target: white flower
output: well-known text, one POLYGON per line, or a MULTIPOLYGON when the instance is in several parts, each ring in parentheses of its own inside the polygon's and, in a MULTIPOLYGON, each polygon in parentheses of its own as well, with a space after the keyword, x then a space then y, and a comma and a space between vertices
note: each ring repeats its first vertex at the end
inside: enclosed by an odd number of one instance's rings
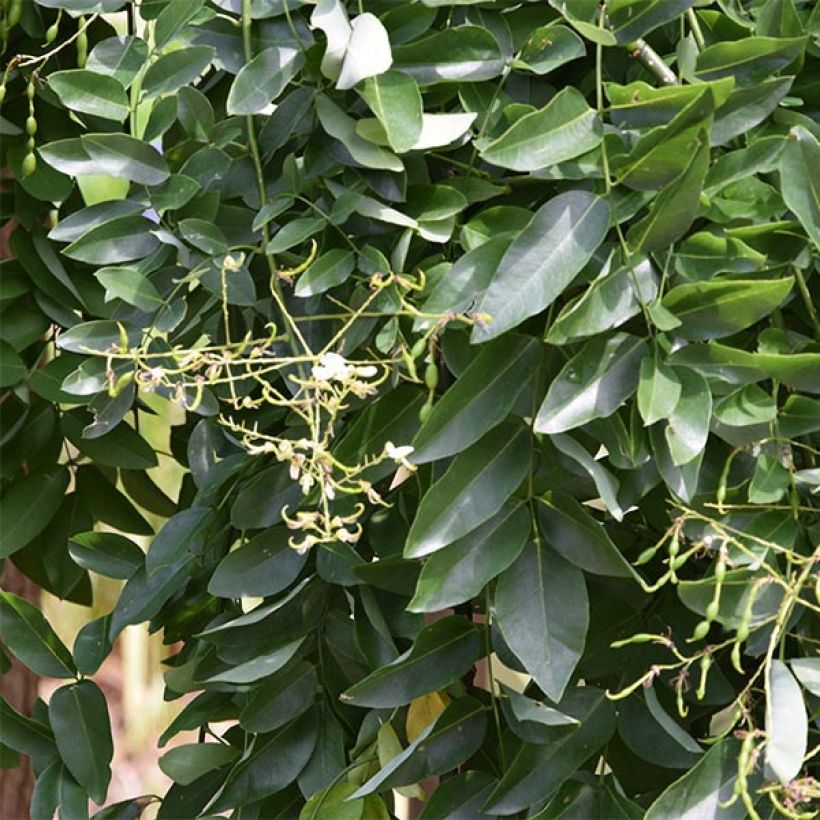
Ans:
POLYGON ((411 446, 407 445, 403 446, 396 446, 391 442, 389 441, 385 443, 384 450, 385 455, 396 463, 409 467, 410 466, 406 459, 415 449, 411 446))
POLYGON ((322 355, 317 365, 312 368, 312 377, 318 381, 338 381, 343 382, 347 380, 351 371, 350 367, 342 356, 336 353, 330 352, 322 355))
POLYGON ((378 369, 373 365, 361 365, 353 368, 354 374, 362 378, 371 378, 377 375, 378 369))
POLYGON ((299 482, 303 494, 307 495, 310 491, 314 484, 314 480, 312 476, 308 473, 303 473, 299 482))

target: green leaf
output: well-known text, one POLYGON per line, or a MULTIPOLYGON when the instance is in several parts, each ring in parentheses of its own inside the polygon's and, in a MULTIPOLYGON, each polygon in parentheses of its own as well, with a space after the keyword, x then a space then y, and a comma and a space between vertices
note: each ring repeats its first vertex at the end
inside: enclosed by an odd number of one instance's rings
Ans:
POLYGON ((229 772, 224 787, 207 807, 208 812, 217 814, 235 806, 251 803, 279 791, 294 781, 310 758, 317 738, 317 712, 312 710, 273 733, 256 736, 253 744, 229 772))
POLYGON ((93 164, 97 174, 129 180, 136 183, 149 186, 157 185, 167 180, 170 174, 165 160, 151 145, 125 134, 115 134, 89 134, 81 137, 82 146, 93 164))
POLYGON ((795 126, 790 132, 779 163, 782 196, 787 206, 793 211, 814 244, 820 248, 820 144, 815 136, 801 126, 795 126))
POLYGON ((148 278, 134 268, 120 267, 106 267, 95 271, 95 277, 106 290, 106 301, 113 299, 121 299, 126 303, 145 311, 152 312, 157 310, 162 306, 163 301, 155 287, 148 278))
POLYGON ((681 368, 676 371, 681 384, 680 398, 669 416, 669 422, 665 434, 673 463, 679 466, 687 463, 703 452, 708 437, 712 406, 712 398, 708 383, 701 375, 692 370, 681 368))
POLYGON ((520 424, 508 423, 497 427, 455 458, 446 473, 427 491, 420 504, 406 541, 404 555, 409 558, 421 557, 437 551, 477 528, 495 514, 523 480, 530 466, 531 446, 528 430, 520 424))
POLYGON ((461 452, 506 418, 512 408, 533 377, 538 361, 538 345, 532 337, 507 335, 483 348, 443 397, 435 404, 432 412, 413 441, 414 451, 411 457, 414 463, 421 464, 461 452))
POLYGON ((489 31, 479 26, 463 25, 434 32, 409 44, 396 46, 393 51, 394 63, 393 67, 409 74, 422 86, 458 81, 478 82, 500 76, 504 67, 504 60, 496 40, 489 31))
POLYGON ((352 794, 358 790, 355 783, 336 783, 320 790, 313 794, 302 809, 299 815, 299 820, 361 820, 365 808, 365 799, 351 799, 352 794))
POLYGON ((288 46, 274 46, 261 52, 243 67, 234 80, 229 93, 227 103, 228 114, 255 114, 260 112, 279 96, 300 69, 304 61, 304 56, 301 50, 288 46))
POLYGON ((663 306, 674 314, 683 323, 675 332, 686 339, 703 340, 730 335, 742 330, 767 316, 785 300, 791 291, 794 282, 792 278, 768 280, 716 280, 683 284, 671 289, 663 299, 663 306))
POLYGON ((690 279, 707 280, 722 272, 739 273, 748 273, 758 270, 766 264, 766 256, 756 251, 750 246, 735 237, 722 236, 709 232, 699 232, 685 239, 678 248, 675 257, 675 266, 679 273, 690 279))
POLYGON ((748 494, 749 502, 753 504, 774 504, 781 500, 791 484, 792 480, 791 472, 783 466, 777 458, 761 453, 757 458, 755 468, 749 488, 748 494))
POLYGON ((605 201, 588 192, 574 190, 556 196, 538 209, 530 223, 505 253, 479 306, 479 311, 492 317, 488 326, 476 325, 472 334, 473 342, 486 341, 517 325, 525 319, 544 310, 559 296, 588 261, 607 233, 610 222, 609 209, 605 201))
POLYGON ((795 78, 787 76, 765 79, 752 85, 735 89, 730 96, 728 101, 717 110, 713 125, 711 139, 713 145, 724 145, 737 136, 747 133, 772 113, 791 88, 795 78))
POLYGON ((73 648, 73 655, 78 671, 85 675, 93 675, 98 671, 104 660, 108 657, 112 650, 112 644, 109 638, 109 630, 111 619, 111 615, 104 615, 93 620, 84 625, 77 635, 73 648))
POLYGON ((84 680, 58 688, 52 696, 48 708, 49 719, 61 758, 70 772, 87 791, 92 800, 99 804, 104 802, 111 777, 110 765, 113 755, 113 745, 107 707, 105 697, 96 684, 89 680, 84 680))
POLYGON ((0 387, 7 387, 15 384, 23 379, 27 374, 28 370, 23 361, 13 347, 4 341, 0 341, 0 387))
POLYGON ((487 708, 473 697, 463 697, 454 701, 402 751, 381 768, 379 772, 371 778, 354 793, 354 798, 368 795, 377 791, 409 785, 420 781, 427 777, 454 769, 476 752, 484 738, 487 708))
POLYGON ((0 721, 3 727, 3 741, 4 745, 37 761, 58 756, 52 732, 46 725, 23 715, 10 706, 4 698, 0 695, 0 721))
POLYGON ((590 686, 570 689, 556 707, 560 712, 576 719, 580 724, 577 729, 564 730, 555 742, 544 744, 523 744, 482 809, 489 814, 509 815, 543 803, 557 792, 560 787, 586 761, 606 743, 615 731, 616 719, 614 707, 603 691, 590 686))
POLYGON ((70 476, 65 467, 58 467, 47 472, 31 474, 15 481, 6 491, 0 499, 0 557, 5 557, 14 553, 28 544, 47 526, 60 507, 69 484, 70 476))
POLYGON ((323 216, 306 216, 293 219, 282 226, 273 236, 267 247, 269 253, 280 253, 302 243, 323 229, 328 222, 323 216))
POLYGON ((289 546, 288 541, 293 533, 282 528, 274 528, 266 530, 226 555, 219 564, 211 577, 208 587, 210 594, 223 598, 264 597, 274 595, 288 587, 298 576, 306 561, 306 556, 300 554, 289 546))
POLYGON ((241 485, 231 510, 231 522, 238 529, 259 529, 271 526, 281 521, 281 513, 284 506, 296 504, 302 495, 297 483, 290 478, 288 468, 284 465, 276 464, 266 468, 241 485))
POLYGON ((622 333, 617 333, 609 337, 597 336, 589 340, 584 346, 562 369, 553 381, 538 412, 534 426, 536 432, 554 434, 573 429, 595 419, 609 417, 637 388, 639 380, 639 364, 645 354, 646 344, 642 339, 622 333))
POLYGON ((275 730, 306 710, 314 701, 318 682, 316 669, 311 665, 301 661, 268 679, 253 691, 239 715, 240 724, 248 731, 257 733, 275 730))
POLYGON ((816 696, 820 696, 820 658, 795 658, 790 661, 791 669, 795 676, 806 689, 812 694, 816 696))
POLYGON ((185 3, 168 3, 156 19, 154 35, 156 49, 161 49, 171 41, 185 24, 197 15, 204 4, 204 0, 190 0, 185 3))
POLYGON ((699 820, 707 817, 722 820, 740 820, 748 816, 745 808, 739 800, 726 810, 720 805, 729 802, 733 795, 734 782, 737 775, 737 758, 739 743, 733 739, 721 739, 705 754, 699 762, 684 775, 669 786, 651 806, 646 814, 646 820, 699 820))
POLYGON ((694 0, 666 0, 662 3, 655 0, 615 0, 606 7, 610 26, 619 43, 626 44, 630 43, 662 25, 671 21, 683 14, 694 5, 694 0))
POLYGON ((62 414, 61 423, 62 430, 72 444, 98 464, 105 466, 140 470, 149 469, 157 465, 156 454, 150 444, 131 427, 127 424, 120 424, 113 430, 100 438, 88 439, 82 437, 84 410, 79 409, 62 414))
POLYGON ((132 215, 140 213, 144 210, 144 204, 135 200, 114 200, 100 203, 75 211, 59 221, 55 227, 48 233, 48 238, 58 242, 72 242, 78 239, 89 230, 119 217, 132 215))
POLYGON ((165 94, 173 93, 183 86, 188 85, 198 78, 211 63, 214 56, 214 49, 209 46, 187 46, 186 48, 174 51, 161 56, 153 63, 149 67, 144 76, 142 87, 146 100, 165 94))
POLYGON ((137 544, 121 535, 107 532, 87 532, 73 534, 69 540, 69 552, 73 560, 81 567, 107 577, 128 580, 144 563, 144 554, 137 544))
POLYGON ((369 78, 365 83, 360 92, 384 130, 387 141, 391 148, 398 153, 407 152, 415 146, 422 132, 422 99, 416 82, 410 75, 397 71, 388 71, 378 76, 369 78))
POLYGON ((657 276, 651 263, 648 259, 634 261, 633 267, 622 267, 610 273, 607 266, 602 274, 579 296, 566 303, 552 323, 547 333, 546 341, 554 345, 561 345, 589 337, 617 327, 641 312, 641 306, 651 303, 657 294, 657 276))
POLYGON ((559 25, 540 26, 533 30, 523 44, 517 57, 513 62, 513 68, 529 71, 539 75, 547 74, 566 63, 584 56, 585 48, 582 40, 567 27, 559 25))
POLYGON ((633 224, 627 233, 627 239, 634 250, 648 252, 667 247, 677 240, 687 231, 695 217, 699 203, 701 191, 709 161, 709 153, 708 133, 703 129, 699 134, 697 144, 691 151, 689 163, 681 174, 661 191, 653 201, 648 215, 638 222, 633 224))
POLYGON ((525 115, 497 138, 479 144, 482 158, 491 164, 517 171, 536 171, 578 156, 592 150, 602 141, 603 128, 596 112, 589 107, 582 94, 574 87, 567 87, 554 96, 543 108, 525 115))
MULTIPOLYGON (((773 420, 777 415, 777 408, 774 398, 768 393, 757 385, 751 384, 738 389, 719 401, 715 406, 714 410, 715 418, 724 425, 740 427, 767 423, 773 420)), ((788 437, 792 435, 792 431, 782 433, 788 437)), ((798 399, 802 397, 791 396, 789 400, 798 399)))
POLYGON ((63 105, 71 110, 122 123, 129 114, 129 107, 124 88, 115 77, 81 69, 72 69, 48 74, 49 86, 54 90, 63 105))
POLYGON ((57 678, 69 678, 75 676, 76 670, 70 653, 39 610, 27 601, 10 592, 0 592, 0 635, 8 649, 26 666, 38 675, 57 678))
POLYGON ((283 668, 296 654, 306 638, 300 638, 293 641, 288 642, 268 653, 231 667, 225 671, 207 678, 204 683, 224 683, 247 684, 269 676, 283 668))
POLYGON ((317 114, 321 125, 328 134, 342 143, 355 161, 368 168, 379 169, 400 172, 404 170, 404 166, 401 160, 394 154, 367 141, 357 134, 355 120, 348 115, 325 95, 318 95, 315 102, 317 114))
POLYGON ((355 257, 352 251, 338 248, 330 250, 318 257, 298 279, 295 288, 295 294, 301 298, 305 298, 319 294, 346 281, 355 268, 355 257))
POLYGON ((378 708, 388 708, 407 704, 419 696, 442 689, 462 676, 471 668, 480 651, 480 635, 474 626, 460 616, 451 616, 439 620, 421 631, 410 649, 390 663, 384 665, 357 683, 340 696, 343 701, 355 706, 378 708))
POLYGON ((220 743, 194 743, 178 746, 170 750, 161 756, 158 762, 160 770, 175 782, 184 785, 189 785, 206 773, 212 770, 226 765, 231 762, 239 755, 239 751, 232 746, 220 743))
POLYGON ((560 491, 552 491, 538 500, 538 519, 541 532, 546 540, 562 557, 584 571, 603 576, 635 578, 635 572, 612 541, 603 526, 590 515, 586 508, 572 497, 560 491))
POLYGON ((749 37, 741 40, 719 42, 706 48, 699 53, 697 60, 696 75, 699 80, 712 80, 732 75, 737 83, 753 83, 771 76, 771 74, 785 67, 802 54, 808 40, 804 37, 781 38, 763 37, 749 37))
POLYGON ((143 39, 133 36, 118 36, 100 40, 93 48, 88 56, 85 68, 89 71, 115 79, 125 88, 128 88, 148 59, 148 45, 143 39))
POLYGON ((481 816, 480 809, 495 782, 493 776, 481 771, 467 771, 448 778, 440 783, 428 798, 421 815, 422 820, 444 820, 457 817, 476 818, 481 816))
POLYGON ((656 355, 646 354, 641 362, 640 377, 637 394, 638 408, 645 426, 650 426, 658 421, 669 417, 676 406, 680 397, 682 388, 681 383, 674 369, 658 359, 656 355))
POLYGON ((583 653, 589 621, 589 605, 583 573, 539 541, 531 541, 518 558, 498 579, 494 599, 496 622, 507 644, 546 695, 555 702, 561 698, 583 653))
POLYGON ((118 348, 121 341, 121 327, 125 328, 129 346, 139 343, 142 337, 142 332, 133 327, 123 326, 118 322, 107 320, 96 320, 75 325, 69 329, 62 332, 57 339, 57 347, 68 352, 85 354, 92 353, 103 354, 111 352, 112 348, 118 348))
POLYGON ((414 595, 407 607, 410 612, 435 612, 462 603, 478 596, 487 583, 502 572, 518 557, 530 533, 530 518, 521 502, 510 502, 482 526, 478 534, 470 533, 444 549, 435 553, 424 563, 414 595))
POLYGON ((714 97, 709 87, 705 87, 701 93, 690 101, 671 121, 650 130, 639 140, 631 152, 620 160, 613 162, 613 171, 617 174, 619 183, 635 190, 656 190, 671 182, 682 173, 688 164, 693 150, 698 148, 699 132, 710 127, 715 104, 714 97))
POLYGON ((75 260, 98 266, 118 264, 147 257, 160 246, 160 241, 154 233, 154 223, 142 216, 133 215, 115 219, 91 230, 63 250, 64 255, 75 260))

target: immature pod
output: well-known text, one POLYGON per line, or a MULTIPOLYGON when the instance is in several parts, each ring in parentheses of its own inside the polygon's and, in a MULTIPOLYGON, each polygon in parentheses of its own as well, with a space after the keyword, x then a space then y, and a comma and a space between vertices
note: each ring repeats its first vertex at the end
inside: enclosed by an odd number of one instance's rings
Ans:
POLYGON ((410 355, 415 359, 416 359, 422 356, 427 348, 427 340, 424 338, 419 338, 413 345, 410 351, 410 355))
POLYGON ((428 400, 419 410, 418 416, 421 423, 426 422, 433 410, 433 405, 432 401, 428 400))
POLYGON ((711 655, 705 653, 700 660, 700 675, 699 684, 696 693, 696 698, 701 701, 705 696, 706 687, 709 671, 713 661, 711 655))
POLYGON ((81 30, 76 39, 76 63, 78 68, 84 68, 87 60, 88 48, 88 39, 85 27, 85 17, 80 17, 77 22, 81 28, 81 30))
POLYGON ((425 373, 425 384, 432 393, 438 385, 439 381, 439 370, 435 362, 431 362, 426 366, 425 373))
POLYGON ((689 641, 690 642, 695 642, 704 639, 710 630, 711 625, 708 620, 704 620, 698 623, 689 641))
POLYGON ((59 31, 59 17, 57 21, 47 28, 45 35, 45 41, 48 45, 55 41, 59 31))

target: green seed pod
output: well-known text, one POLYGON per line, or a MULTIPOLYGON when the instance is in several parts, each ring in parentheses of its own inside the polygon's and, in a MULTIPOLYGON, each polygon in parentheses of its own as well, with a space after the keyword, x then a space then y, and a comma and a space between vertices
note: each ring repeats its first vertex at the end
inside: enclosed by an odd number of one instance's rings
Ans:
POLYGON ((741 622, 737 629, 736 635, 736 639, 739 643, 747 640, 749 636, 750 631, 749 624, 741 622))
POLYGON ((110 397, 114 398, 119 395, 122 391, 134 378, 134 371, 130 371, 123 374, 109 387, 108 394, 110 397))
POLYGON ((416 359, 423 355, 427 347, 427 341, 424 337, 416 341, 413 345, 411 349, 410 354, 414 359, 416 359))
POLYGON ((8 10, 7 19, 8 25, 10 29, 14 27, 19 23, 22 13, 22 0, 12 0, 8 10))
POLYGON ((36 146, 36 143, 34 137, 29 137, 27 140, 27 149, 29 153, 33 153, 36 146))
POLYGON ((678 555, 680 548, 680 542, 679 533, 677 529, 676 529, 671 538, 667 549, 669 557, 673 558, 678 555))
POLYGON ((676 704, 679 716, 685 718, 688 714, 689 709, 685 704, 683 696, 683 687, 679 685, 676 689, 676 704))
POLYGON ((658 551, 659 547, 657 546, 653 546, 643 551, 635 562, 635 566, 637 566, 645 564, 652 560, 658 551))
POLYGON ((687 561, 689 556, 684 554, 676 556, 671 562, 671 567, 673 570, 677 570, 681 568, 687 561))
POLYGON ((721 551, 715 567, 715 578, 719 586, 723 581, 726 574, 726 559, 722 551, 721 551))
POLYGON ((435 390, 439 382, 439 371, 437 366, 434 362, 430 362, 425 369, 425 383, 429 390, 431 391, 435 390))
POLYGON ((709 655, 703 655, 700 660, 700 678, 698 687, 696 691, 696 698, 701 701, 704 698, 709 670, 712 664, 712 657, 709 655))
POLYGON ((26 126, 25 124, 27 134, 32 137, 36 134, 37 130, 37 122, 35 116, 29 116, 26 120, 26 126))
POLYGON ((0 105, 2 105, 4 101, 6 94, 6 88, 5 84, 1 85, 0 86, 0 105))
MULTIPOLYGON (((76 63, 79 68, 84 68, 87 60, 88 44, 88 38, 85 30, 82 30, 76 40, 76 53, 77 51, 76 63)), ((79 22, 80 26, 84 25, 84 18, 80 18, 79 22)))
POLYGON ((745 674, 741 663, 741 643, 737 641, 733 646, 731 653, 731 661, 733 668, 741 674, 745 674))
POLYGON ((418 416, 421 423, 426 422, 432 412, 433 408, 432 402, 428 402, 420 408, 418 416))
POLYGON ((37 166, 37 160, 35 154, 29 151, 23 159, 21 166, 22 176, 25 179, 35 173, 37 166))
POLYGON ((27 97, 30 102, 34 99, 36 92, 36 88, 33 77, 30 78, 26 88, 26 93, 27 97))
POLYGON ((45 40, 47 44, 51 44, 55 41, 58 34, 59 28, 59 24, 60 23, 56 22, 47 28, 45 35, 45 40))
POLYGON ((719 612, 719 601, 714 600, 707 606, 705 616, 707 621, 711 622, 715 620, 718 616, 719 612))
POLYGON ((699 622, 694 631, 691 638, 689 640, 693 642, 701 640, 705 638, 709 631, 711 626, 709 621, 705 620, 699 622))

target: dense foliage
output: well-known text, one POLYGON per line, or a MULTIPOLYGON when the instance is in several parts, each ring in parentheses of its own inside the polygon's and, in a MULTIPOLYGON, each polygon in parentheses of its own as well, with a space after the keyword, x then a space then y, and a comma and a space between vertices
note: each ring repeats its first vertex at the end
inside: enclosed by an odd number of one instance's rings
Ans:
POLYGON ((79 818, 106 799, 113 750, 106 701, 93 677, 124 627, 148 621, 169 644, 165 698, 187 704, 158 741, 198 728, 200 741, 170 748, 159 764, 175 783, 164 797, 137 796, 96 816, 132 818, 160 798, 159 817, 378 818, 394 813, 395 794, 418 797, 427 778, 424 817, 731 818, 805 814, 817 808, 820 687, 818 464, 820 353, 816 304, 820 171, 818 139, 820 6, 799 0, 564 0, 318 0, 2 0, 2 221, 14 220, 11 258, 0 266, 1 556, 59 598, 90 604, 93 573, 125 581, 114 611, 87 624, 70 650, 31 603, 0 593, 0 630, 7 650, 37 673, 65 683, 29 716, 2 705, 2 764, 29 756, 37 775, 32 816, 79 818), (158 405, 151 393, 179 406, 168 449, 185 473, 176 501, 163 494, 149 475, 158 458, 139 430, 158 405), (131 536, 153 536, 146 553, 131 536))

